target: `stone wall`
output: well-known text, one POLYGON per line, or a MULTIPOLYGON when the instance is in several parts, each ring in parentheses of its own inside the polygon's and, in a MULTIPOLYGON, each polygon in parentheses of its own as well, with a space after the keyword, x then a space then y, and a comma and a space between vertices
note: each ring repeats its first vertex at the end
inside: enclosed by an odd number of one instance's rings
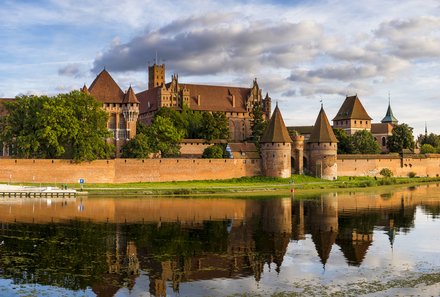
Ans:
POLYGON ((379 172, 384 168, 388 168, 393 172, 394 176, 408 176, 409 172, 413 172, 418 176, 427 176, 432 177, 440 175, 440 154, 429 154, 425 155, 404 156, 402 159, 399 155, 338 155, 337 166, 339 176, 380 176, 379 172))
POLYGON ((88 183, 117 183, 140 182, 174 181, 193 180, 224 179, 261 175, 261 161, 257 159, 238 160, 230 159, 147 159, 143 160, 129 159, 101 160, 76 164, 68 160, 58 160, 0 159, 0 182, 11 182, 76 183, 82 178, 88 183))

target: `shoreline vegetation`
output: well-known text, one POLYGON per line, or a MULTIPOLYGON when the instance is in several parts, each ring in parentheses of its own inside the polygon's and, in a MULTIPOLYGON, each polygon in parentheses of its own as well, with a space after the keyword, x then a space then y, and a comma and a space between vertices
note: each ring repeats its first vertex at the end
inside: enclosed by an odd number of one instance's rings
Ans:
MULTIPOLYGON (((118 196, 122 197, 131 196, 187 196, 208 195, 237 196, 241 198, 247 197, 268 196, 283 196, 290 195, 294 192, 296 196, 300 197, 304 195, 306 196, 314 192, 339 191, 358 189, 377 189, 377 187, 390 187, 413 186, 421 184, 440 182, 440 177, 386 177, 382 178, 368 177, 340 177, 334 181, 330 181, 304 175, 292 175, 292 178, 248 177, 220 180, 181 181, 169 182, 153 182, 110 184, 84 184, 81 190, 80 184, 37 184, 44 186, 50 186, 67 187, 71 189, 76 189, 79 193, 83 192, 89 196, 118 196)), ((36 183, 32 183, 27 185, 36 185, 36 183)))

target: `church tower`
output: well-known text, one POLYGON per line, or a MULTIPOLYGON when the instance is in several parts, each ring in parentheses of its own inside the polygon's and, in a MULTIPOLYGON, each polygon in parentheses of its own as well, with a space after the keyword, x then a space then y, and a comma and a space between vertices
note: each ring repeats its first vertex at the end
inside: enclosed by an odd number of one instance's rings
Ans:
POLYGON ((261 150, 263 171, 266 176, 288 178, 291 176, 291 143, 292 141, 289 135, 280 111, 277 105, 265 131, 261 139, 261 150))
POLYGON ((154 63, 153 65, 148 67, 148 89, 152 89, 163 85, 165 81, 165 64, 157 65, 159 64, 154 63))
POLYGON ((309 159, 309 169, 312 174, 323 179, 332 180, 337 178, 337 166, 336 162, 337 158, 337 143, 338 141, 329 122, 322 105, 311 135, 308 141, 309 159))
POLYGON ((388 123, 393 125, 397 125, 398 124, 398 120, 394 117, 390 104, 390 96, 389 98, 389 102, 387 111, 385 116, 381 121, 381 123, 388 123))

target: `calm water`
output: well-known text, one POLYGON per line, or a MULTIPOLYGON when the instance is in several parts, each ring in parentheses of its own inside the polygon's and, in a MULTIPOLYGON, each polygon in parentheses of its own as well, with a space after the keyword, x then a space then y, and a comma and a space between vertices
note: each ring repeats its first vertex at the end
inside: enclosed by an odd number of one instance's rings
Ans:
POLYGON ((65 199, 3 200, 0 204, 0 296, 230 296, 244 294, 266 296, 279 292, 309 296, 340 295, 391 296, 400 295, 440 296, 440 186, 430 185, 390 192, 364 193, 327 193, 315 197, 242 200, 238 199, 167 199, 163 198, 121 199, 65 199))

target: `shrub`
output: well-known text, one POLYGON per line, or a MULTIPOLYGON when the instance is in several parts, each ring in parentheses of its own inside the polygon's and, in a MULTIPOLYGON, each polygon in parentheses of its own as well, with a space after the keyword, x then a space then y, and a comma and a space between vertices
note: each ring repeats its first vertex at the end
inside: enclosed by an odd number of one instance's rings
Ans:
POLYGON ((222 146, 218 145, 212 145, 214 146, 207 147, 204 151, 202 157, 203 158, 219 159, 223 158, 223 150, 222 146))
POLYGON ((393 176, 393 174, 391 170, 387 168, 383 168, 380 172, 380 176, 381 175, 386 178, 389 178, 393 176))
POLYGON ((429 144, 423 144, 420 149, 420 153, 423 154, 436 153, 436 148, 429 144))
POLYGON ((413 178, 416 177, 416 173, 414 172, 409 172, 408 175, 409 178, 413 178))

